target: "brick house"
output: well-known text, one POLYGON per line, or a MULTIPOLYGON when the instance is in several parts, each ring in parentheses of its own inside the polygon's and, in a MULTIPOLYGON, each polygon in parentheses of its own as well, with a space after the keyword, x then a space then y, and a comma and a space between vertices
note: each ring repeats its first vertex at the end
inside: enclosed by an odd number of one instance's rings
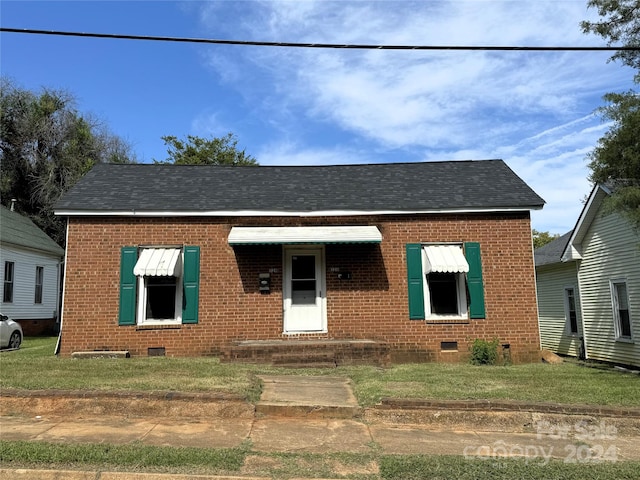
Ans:
POLYGON ((467 358, 469 344, 476 338, 499 339, 516 363, 537 359, 539 339, 529 210, 542 208, 544 202, 502 160, 326 166, 276 166, 254 167, 97 164, 56 206, 56 213, 68 218, 65 283, 60 353, 67 356, 76 351, 126 350, 132 355, 217 356, 242 360, 244 346, 253 345, 249 358, 261 362, 260 352, 274 344, 292 350, 303 345, 323 346, 337 363, 353 362, 363 348, 381 348, 391 361, 461 361, 467 358))

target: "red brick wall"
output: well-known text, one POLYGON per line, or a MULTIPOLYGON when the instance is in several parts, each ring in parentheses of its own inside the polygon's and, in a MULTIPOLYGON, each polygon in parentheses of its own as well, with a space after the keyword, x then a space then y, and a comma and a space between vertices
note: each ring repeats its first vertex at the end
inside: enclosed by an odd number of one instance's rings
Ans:
POLYGON ((468 345, 476 338, 497 339, 511 345, 511 356, 514 362, 534 361, 539 349, 539 341, 529 213, 447 215, 281 218, 70 218, 67 248, 67 264, 63 319, 62 354, 95 349, 129 350, 132 355, 146 355, 149 347, 165 347, 168 356, 215 355, 233 340, 292 338, 282 334, 282 283, 283 255, 281 246, 228 246, 227 238, 232 225, 377 225, 383 235, 381 245, 359 244, 326 244, 327 311, 328 332, 312 338, 385 340, 391 343, 393 361, 462 361, 468 356, 468 345), (118 325, 120 247, 124 246, 173 244, 196 245, 201 247, 200 265, 199 323, 175 328, 153 329, 118 325), (486 319, 459 324, 445 323, 437 324, 409 319, 405 254, 405 243, 480 241, 485 291, 486 319), (264 295, 258 291, 258 273, 271 272, 271 293, 264 295), (441 352, 442 341, 458 341, 458 352, 441 352), (339 280, 335 269, 352 272, 352 280, 339 280))

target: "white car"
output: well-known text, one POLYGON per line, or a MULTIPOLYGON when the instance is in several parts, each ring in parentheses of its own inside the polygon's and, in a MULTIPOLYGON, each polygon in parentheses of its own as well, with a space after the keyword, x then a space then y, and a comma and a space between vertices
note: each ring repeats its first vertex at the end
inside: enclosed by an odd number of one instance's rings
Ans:
POLYGON ((20 324, 14 321, 7 316, 0 314, 0 348, 3 348, 7 347, 11 349, 17 349, 19 348, 23 338, 23 332, 20 324))

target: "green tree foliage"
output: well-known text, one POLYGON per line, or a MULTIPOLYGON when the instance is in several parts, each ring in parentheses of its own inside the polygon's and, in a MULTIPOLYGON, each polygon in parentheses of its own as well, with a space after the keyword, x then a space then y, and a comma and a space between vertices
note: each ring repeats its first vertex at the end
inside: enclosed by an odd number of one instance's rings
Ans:
POLYGON ((599 141, 596 147, 589 155, 591 173, 590 178, 593 182, 607 184, 613 188, 613 194, 609 199, 607 207, 610 211, 616 211, 626 215, 635 226, 640 230, 640 96, 631 93, 621 94, 606 94, 605 99, 609 104, 600 109, 604 117, 612 121, 613 125, 599 141))
POLYGON ((64 244, 65 229, 64 220, 53 215, 53 206, 60 196, 70 188, 97 162, 129 162, 133 157, 127 144, 111 134, 96 121, 77 112, 74 98, 65 92, 45 89, 39 94, 17 87, 10 79, 0 78, 0 191, 2 203, 7 207, 13 198, 17 200, 16 210, 28 216, 60 245, 64 244))
MULTIPOLYGON (((616 211, 626 215, 635 226, 640 230, 640 98, 637 92, 631 90, 623 93, 609 93, 604 98, 607 104, 599 110, 605 120, 610 121, 612 125, 589 156, 591 173, 590 181, 607 184, 613 188, 613 193, 606 206, 612 211, 616 211)), ((640 0, 589 0, 587 4, 589 8, 597 8, 601 20, 593 22, 585 21, 580 24, 584 32, 598 35, 607 40, 608 45, 614 45, 639 48, 635 50, 619 50, 610 58, 636 69, 635 82, 640 84, 640 25, 640 0)))
MULTIPOLYGON (((589 0, 587 4, 588 8, 596 8, 601 19, 593 22, 587 21, 580 22, 584 33, 593 33, 606 39, 609 46, 640 47, 640 0, 589 0)), ((638 70, 636 81, 640 81, 640 50, 619 50, 610 59, 615 60, 620 60, 622 63, 638 70)))
POLYGON ((188 135, 184 141, 174 136, 165 136, 161 137, 167 147, 168 158, 163 161, 154 161, 157 163, 181 165, 220 165, 243 166, 253 166, 257 165, 257 161, 243 150, 239 150, 237 146, 238 141, 234 134, 228 133, 226 136, 207 139, 196 136, 188 135))
POLYGON ((560 234, 551 234, 547 231, 543 232, 540 232, 534 229, 532 231, 534 249, 539 248, 547 244, 560 237, 560 234))

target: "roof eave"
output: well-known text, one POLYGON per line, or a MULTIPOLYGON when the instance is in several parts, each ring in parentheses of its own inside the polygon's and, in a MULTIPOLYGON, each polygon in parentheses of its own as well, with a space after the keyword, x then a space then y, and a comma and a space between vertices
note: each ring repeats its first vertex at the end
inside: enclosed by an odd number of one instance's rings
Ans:
POLYGON ((599 208, 604 198, 612 193, 610 189, 604 185, 600 184, 596 184, 593 188, 579 216, 572 234, 561 256, 561 261, 564 262, 581 259, 580 248, 582 241, 587 230, 591 223, 591 212, 599 208))
POLYGON ((57 248, 39 247, 22 244, 18 242, 7 240, 1 240, 0 243, 4 245, 34 252, 60 258, 64 257, 65 252, 62 247, 57 246, 57 248))
POLYGON ((510 212, 522 212, 542 209, 543 205, 530 205, 528 206, 501 207, 456 208, 448 209, 398 210, 328 210, 306 211, 294 211, 274 210, 270 211, 254 210, 198 210, 180 211, 158 210, 99 210, 61 209, 54 211, 55 215, 71 217, 76 216, 103 216, 136 217, 208 217, 212 216, 229 217, 235 216, 246 217, 268 217, 279 216, 288 217, 343 216, 378 215, 436 214, 451 213, 487 213, 510 212))

